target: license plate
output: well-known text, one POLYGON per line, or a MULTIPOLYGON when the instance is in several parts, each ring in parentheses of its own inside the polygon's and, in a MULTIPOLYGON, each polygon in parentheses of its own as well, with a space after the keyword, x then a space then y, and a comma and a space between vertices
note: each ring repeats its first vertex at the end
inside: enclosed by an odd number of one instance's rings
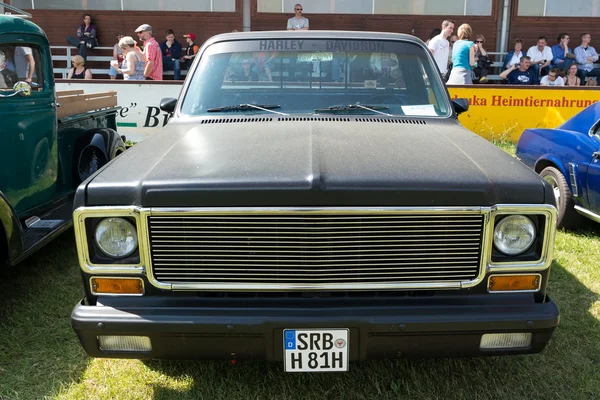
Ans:
POLYGON ((325 330, 317 329, 304 329, 300 330, 288 329, 284 329, 285 372, 307 372, 348 371, 348 349, 349 345, 348 338, 348 329, 329 329, 325 330))

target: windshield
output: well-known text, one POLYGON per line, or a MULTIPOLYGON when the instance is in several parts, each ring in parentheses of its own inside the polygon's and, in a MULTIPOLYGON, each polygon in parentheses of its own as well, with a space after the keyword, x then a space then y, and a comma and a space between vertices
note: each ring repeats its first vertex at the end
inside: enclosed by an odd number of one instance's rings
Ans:
POLYGON ((450 115, 450 110, 447 95, 435 66, 429 59, 424 49, 410 42, 393 41, 341 40, 295 40, 261 40, 222 42, 211 46, 204 52, 183 99, 181 110, 184 115, 229 114, 349 114, 440 117, 450 115))

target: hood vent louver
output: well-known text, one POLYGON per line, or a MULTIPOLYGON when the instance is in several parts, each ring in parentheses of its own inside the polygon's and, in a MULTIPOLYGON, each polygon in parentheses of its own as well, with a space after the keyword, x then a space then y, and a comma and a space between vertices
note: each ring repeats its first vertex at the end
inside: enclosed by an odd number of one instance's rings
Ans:
MULTIPOLYGON (((280 117, 276 119, 279 122, 356 122, 379 123, 407 124, 418 125, 425 125, 428 123, 424 120, 416 119, 386 118, 360 118, 338 117, 280 117)), ((243 118, 227 118, 205 119, 200 122, 200 124, 220 124, 239 123, 262 122, 272 122, 274 119, 270 117, 245 117, 243 118)))
POLYGON ((267 117, 257 117, 253 118, 247 117, 242 118, 230 118, 208 119, 203 120, 199 123, 204 124, 218 124, 237 123, 260 122, 269 122, 273 121, 273 118, 267 117))
POLYGON ((337 117, 279 117, 277 120, 280 122, 300 122, 304 121, 321 122, 360 122, 383 123, 406 124, 421 125, 425 125, 428 123, 425 120, 413 119, 385 118, 359 118, 337 117))

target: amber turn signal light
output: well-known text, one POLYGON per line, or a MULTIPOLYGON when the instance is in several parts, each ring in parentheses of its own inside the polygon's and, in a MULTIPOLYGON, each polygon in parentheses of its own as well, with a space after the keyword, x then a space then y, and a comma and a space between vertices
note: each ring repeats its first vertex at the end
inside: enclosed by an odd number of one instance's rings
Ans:
POLYGON ((507 292, 530 291, 538 291, 541 286, 541 275, 537 274, 530 275, 496 275, 490 276, 488 283, 488 292, 507 292))
POLYGON ((140 295, 144 293, 143 281, 138 278, 103 278, 95 277, 91 279, 91 285, 92 293, 97 294, 121 294, 140 295))

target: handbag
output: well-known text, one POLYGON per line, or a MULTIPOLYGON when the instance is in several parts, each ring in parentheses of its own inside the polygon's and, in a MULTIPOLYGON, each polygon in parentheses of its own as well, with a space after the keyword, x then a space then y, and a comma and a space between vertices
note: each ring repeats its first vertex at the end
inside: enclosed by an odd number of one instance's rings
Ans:
POLYGON ((478 57, 477 66, 477 67, 482 69, 486 68, 490 68, 492 62, 488 56, 485 56, 481 55, 478 57))

